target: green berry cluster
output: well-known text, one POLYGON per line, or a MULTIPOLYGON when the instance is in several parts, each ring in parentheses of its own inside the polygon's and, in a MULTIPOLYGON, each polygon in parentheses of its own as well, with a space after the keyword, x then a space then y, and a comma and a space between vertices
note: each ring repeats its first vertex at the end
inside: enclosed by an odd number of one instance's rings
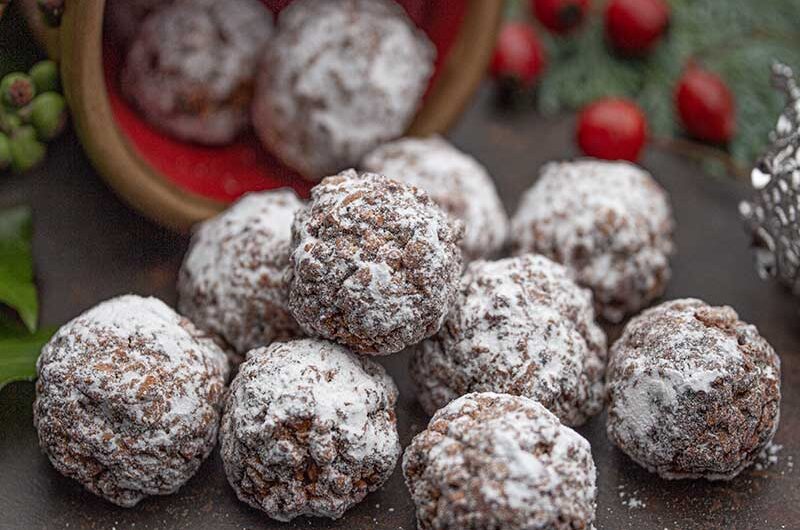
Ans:
POLYGON ((64 129, 67 118, 66 102, 60 91, 60 85, 57 65, 53 61, 45 60, 34 65, 27 73, 15 72, 5 75, 0 81, 0 170, 10 168, 17 172, 25 171, 37 165, 45 156, 46 148, 44 143, 57 137, 64 129))

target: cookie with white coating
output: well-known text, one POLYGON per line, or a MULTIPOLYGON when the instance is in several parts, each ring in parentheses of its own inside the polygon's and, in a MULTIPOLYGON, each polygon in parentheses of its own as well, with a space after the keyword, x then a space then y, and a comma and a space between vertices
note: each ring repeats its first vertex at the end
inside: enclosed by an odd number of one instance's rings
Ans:
POLYGON ((595 322, 590 290, 577 286, 564 267, 542 256, 525 255, 492 262, 482 261, 473 262, 466 268, 455 303, 438 333, 414 348, 410 363, 410 373, 423 408, 430 414, 462 394, 489 391, 525 396, 537 400, 568 425, 577 426, 602 410, 604 402, 604 375, 606 360, 606 336, 595 322))
POLYGON ((229 366, 226 355, 210 337, 157 299, 126 295, 99 304, 61 327, 44 347, 37 363, 36 398, 33 407, 34 422, 41 448, 59 472, 78 481, 88 490, 119 506, 132 507, 147 496, 172 494, 192 477, 215 446, 229 366))
POLYGON ((407 486, 416 506, 417 523, 420 530, 508 529, 588 530, 593 528, 596 505, 596 471, 589 443, 572 429, 561 424, 556 417, 536 401, 523 397, 491 393, 475 393, 460 397, 436 413, 425 430, 414 438, 404 453, 403 468, 407 486))
POLYGON ((292 229, 292 249, 289 273, 289 307, 306 334, 336 341, 358 353, 374 355, 389 355, 436 333, 454 301, 462 268, 461 241, 464 227, 438 207, 425 192, 379 175, 349 170, 327 178, 313 188, 309 204, 297 214, 292 229))
POLYGON ((581 159, 574 161, 548 163, 541 169, 539 179, 524 195, 512 220, 512 249, 515 254, 538 253, 557 261, 573 271, 578 283, 593 290, 597 313, 610 322, 618 322, 648 305, 663 294, 671 274, 669 259, 674 251, 673 238, 674 223, 668 195, 644 169, 626 162, 613 162, 590 159, 581 159))
POLYGON ((300 515, 337 518, 387 481, 401 452, 396 426, 395 404, 399 394, 392 380, 381 366, 366 358, 357 356, 342 346, 316 339, 301 339, 254 350, 248 356, 231 385, 220 430, 221 454, 228 479, 240 500, 264 512, 272 518, 286 522, 300 515))
POLYGON ((203 222, 196 228, 179 274, 178 287, 180 311, 200 327, 221 337, 241 356, 251 349, 278 341, 300 337, 303 333, 288 309, 288 286, 285 280, 286 270, 289 265, 291 227, 295 214, 304 205, 291 189, 281 189, 247 194, 222 213, 211 219, 203 222))
POLYGON ((635 461, 650 471, 668 479, 701 478, 712 480, 729 480, 753 463, 771 440, 778 426, 780 410, 780 361, 774 350, 755 327, 740 320, 732 308, 725 306, 711 306, 697 299, 683 299, 663 303, 632 319, 611 351, 607 382, 609 400, 607 430, 612 442, 635 461))
POLYGON ((249 113, 258 61, 272 32, 272 14, 257 0, 177 0, 155 10, 144 19, 126 55, 121 76, 121 91, 149 123, 178 139, 208 145, 223 145, 232 142, 249 124, 249 113))
POLYGON ((389 0, 296 0, 280 14, 275 39, 266 51, 258 78, 252 118, 255 129, 265 146, 283 161, 313 181, 357 165, 365 154, 382 143, 400 137, 410 124, 419 106, 433 71, 436 50, 425 34, 414 25, 400 4, 389 0))

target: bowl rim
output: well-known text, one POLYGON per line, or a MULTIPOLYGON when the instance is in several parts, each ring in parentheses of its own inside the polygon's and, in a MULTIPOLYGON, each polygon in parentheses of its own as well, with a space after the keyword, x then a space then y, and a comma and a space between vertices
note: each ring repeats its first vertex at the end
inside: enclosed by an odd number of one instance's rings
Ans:
MULTIPOLYGON (((118 127, 114 119, 104 77, 103 60, 103 20, 105 0, 85 0, 77 2, 68 2, 59 32, 57 46, 48 46, 50 55, 59 55, 62 81, 76 131, 87 154, 100 174, 122 199, 151 219, 175 230, 186 231, 195 223, 213 216, 226 207, 226 203, 197 195, 174 184, 146 161, 118 127)), ((423 105, 406 133, 413 136, 423 136, 446 131, 459 116, 480 84, 492 54, 497 33, 502 20, 503 0, 466 0, 468 4, 466 14, 447 58, 423 105)))

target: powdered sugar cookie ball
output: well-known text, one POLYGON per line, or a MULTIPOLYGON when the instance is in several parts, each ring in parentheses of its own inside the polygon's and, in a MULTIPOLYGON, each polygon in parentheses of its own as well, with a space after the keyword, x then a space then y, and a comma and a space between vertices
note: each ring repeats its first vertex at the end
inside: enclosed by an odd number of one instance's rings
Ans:
POLYGON ((541 256, 526 255, 493 262, 481 261, 471 263, 465 271, 455 303, 439 332, 416 347, 411 357, 410 374, 416 385, 418 398, 429 415, 457 397, 470 392, 492 391, 526 396, 539 401, 566 424, 579 425, 602 410, 604 399, 603 379, 606 355, 606 338, 600 327, 595 324, 590 291, 577 286, 563 267, 541 256))
POLYGON ((153 12, 174 2, 174 0, 106 0, 104 13, 106 28, 115 40, 124 45, 128 44, 136 35, 143 20, 153 12))
POLYGON ((221 452, 228 479, 241 501, 266 512, 272 518, 284 521, 303 515, 337 518, 383 484, 392 473, 400 452, 394 409, 398 394, 394 383, 381 366, 367 359, 354 355, 342 346, 314 339, 303 339, 257 349, 251 352, 231 385, 221 426, 221 452))
POLYGON ((415 503, 419 530, 460 530, 468 528, 515 530, 545 529, 560 530, 591 530, 595 514, 596 472, 589 443, 570 428, 564 426, 540 404, 528 398, 492 393, 473 393, 455 400, 435 414, 425 431, 415 437, 404 453, 403 470, 408 488, 415 503))
POLYGON ((265 146, 312 181, 356 165, 367 152, 386 141, 400 136, 412 121, 433 70, 435 49, 423 32, 417 29, 399 5, 389 0, 295 0, 280 16, 274 42, 267 51, 258 82, 253 111, 254 126, 265 146))
POLYGON ((290 277, 290 310, 306 333, 337 341, 360 353, 382 355, 396 352, 433 334, 438 330, 454 299, 462 266, 460 245, 463 227, 446 214, 422 191, 375 174, 359 174, 351 170, 325 179, 312 190, 312 198, 307 208, 299 212, 292 227, 292 247, 290 277))
POLYGON ((638 311, 663 294, 670 276, 669 258, 673 251, 672 233, 674 224, 667 195, 645 170, 628 163, 584 159, 571 162, 550 163, 543 167, 538 181, 526 192, 512 221, 512 244, 515 253, 535 252, 549 257, 573 270, 579 283, 592 289, 598 313, 611 322, 619 322, 626 314, 638 311))
POLYGON ((779 421, 780 383, 780 362, 775 352, 754 326, 742 322, 731 307, 714 307, 694 298, 668 302, 646 311, 631 321, 612 350, 608 373, 609 409, 607 427, 609 438, 637 463, 667 479, 697 478, 730 480, 752 463, 772 438, 779 421))
POLYGON ((507 238, 509 221, 494 184, 486 169, 472 157, 460 151, 441 137, 434 136, 425 139, 407 138, 386 144, 369 153, 361 164, 364 170, 385 175, 390 178, 423 189, 447 213, 464 222, 465 232, 462 247, 465 260, 493 257, 499 253, 507 238))
POLYGON ((302 332, 288 309, 288 286, 284 278, 289 264, 291 225, 295 214, 303 205, 292 190, 286 189, 247 194, 223 213, 198 225, 178 277, 179 310, 200 327, 220 336, 242 355, 252 348, 300 336, 302 332))
POLYGON ((212 340, 157 299, 127 295, 101 303, 60 328, 42 351, 37 363, 36 397, 33 410, 40 446, 58 471, 79 482, 90 491, 120 506, 131 507, 147 496, 172 494, 191 478, 215 445, 228 366, 225 354, 212 340))
POLYGON ((247 125, 257 62, 272 31, 271 13, 257 0, 178 0, 154 12, 145 19, 128 51, 122 73, 121 86, 124 94, 150 123, 179 139, 212 145, 229 143, 247 125))

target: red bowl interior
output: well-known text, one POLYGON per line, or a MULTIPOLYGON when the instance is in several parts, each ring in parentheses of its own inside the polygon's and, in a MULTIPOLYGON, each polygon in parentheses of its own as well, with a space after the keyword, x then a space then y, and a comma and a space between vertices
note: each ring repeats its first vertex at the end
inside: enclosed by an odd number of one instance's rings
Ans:
MULTIPOLYGON (((117 48, 106 35, 104 46, 104 64, 107 89, 113 114, 120 129, 142 157, 174 185, 188 192, 206 198, 229 203, 245 192, 289 186, 305 197, 312 185, 293 170, 287 167, 262 147, 254 132, 245 133, 233 144, 222 147, 208 147, 176 140, 149 125, 121 95, 118 78, 122 58, 117 48)), ((461 21, 466 11, 467 0, 399 0, 418 27, 424 30, 438 50, 436 69, 430 84, 436 80, 456 38, 461 21)), ((289 4, 292 0, 263 0, 275 14, 289 4)))

